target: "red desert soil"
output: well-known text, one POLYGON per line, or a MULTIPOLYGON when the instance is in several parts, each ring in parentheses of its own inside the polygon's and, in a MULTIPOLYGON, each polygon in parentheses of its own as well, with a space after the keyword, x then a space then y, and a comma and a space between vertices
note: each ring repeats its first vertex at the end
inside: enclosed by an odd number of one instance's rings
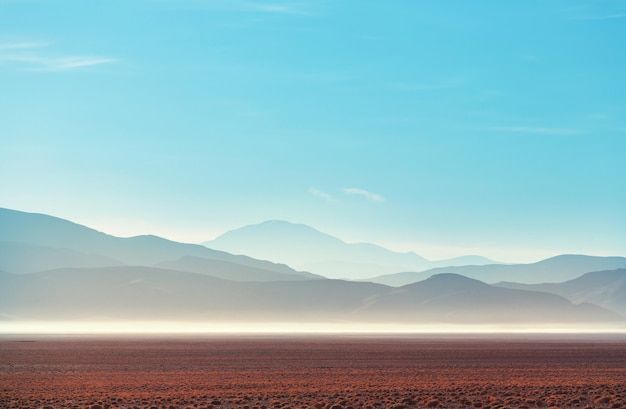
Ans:
POLYGON ((316 409, 412 409, 433 407, 448 408, 626 408, 626 342, 575 341, 451 340, 397 338, 241 338, 170 339, 5 339, 0 341, 0 408, 113 408, 316 409))

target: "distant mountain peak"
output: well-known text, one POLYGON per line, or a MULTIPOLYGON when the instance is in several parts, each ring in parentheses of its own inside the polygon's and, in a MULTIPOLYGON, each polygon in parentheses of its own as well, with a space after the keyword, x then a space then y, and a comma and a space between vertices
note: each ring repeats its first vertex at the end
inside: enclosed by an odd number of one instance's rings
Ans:
POLYGON ((565 259, 574 260, 580 260, 599 259, 603 259, 616 258, 609 256, 598 256, 579 254, 569 253, 561 254, 544 259, 537 262, 538 263, 549 263, 554 261, 567 260, 565 259))
POLYGON ((124 238, 112 236, 60 218, 41 214, 23 212, 0 208, 0 268, 13 273, 26 273, 64 267, 79 267, 83 268, 128 265, 153 266, 158 263, 175 261, 185 256, 193 256, 203 259, 204 269, 220 270, 219 273, 231 272, 233 276, 245 276, 252 280, 258 275, 259 279, 268 279, 273 277, 283 279, 293 277, 299 279, 304 276, 308 278, 321 278, 311 274, 298 272, 286 266, 255 259, 247 256, 239 256, 193 244, 180 243, 150 234, 124 238))
POLYGON ((481 282, 478 280, 472 279, 460 274, 454 273, 438 273, 440 274, 435 274, 423 281, 437 281, 444 282, 442 281, 451 282, 456 282, 460 281, 471 282, 481 282))
POLYGON ((294 223, 283 220, 269 220, 257 224, 249 225, 226 232, 212 241, 201 243, 207 247, 268 260, 289 265, 299 270, 310 271, 332 278, 343 278, 356 279, 368 277, 372 268, 376 271, 400 271, 406 266, 416 266, 429 262, 415 253, 397 253, 377 245, 368 243, 349 243, 304 224, 294 223))
POLYGON ((626 268, 626 258, 616 256, 606 257, 579 255, 560 255, 534 263, 526 264, 500 264, 455 266, 435 268, 419 272, 407 272, 385 275, 369 279, 369 281, 392 286, 400 286, 424 280, 431 276, 446 273, 453 273, 480 280, 489 283, 493 283, 505 281, 519 283, 530 284, 558 282, 574 279, 588 272, 626 268))
POLYGON ((363 242, 357 243, 349 243, 307 225, 283 220, 268 220, 260 223, 244 226, 227 232, 213 240, 201 243, 207 247, 237 254, 246 254, 256 258, 287 264, 299 270, 313 272, 330 278, 351 279, 363 279, 377 275, 395 273, 402 271, 421 271, 438 266, 461 265, 481 265, 495 263, 481 256, 463 256, 448 260, 430 261, 415 252, 396 252, 376 244, 363 242))
POLYGON ((303 234, 314 234, 340 241, 342 240, 322 232, 308 225, 301 223, 296 223, 284 220, 276 219, 271 220, 267 220, 257 224, 248 225, 225 233, 221 236, 227 235, 233 232, 239 232, 249 230, 261 230, 269 234, 285 233, 296 234, 298 233, 303 234))
POLYGON ((310 228, 312 229, 311 227, 301 223, 297 223, 281 219, 269 219, 271 220, 266 220, 257 224, 257 225, 276 226, 294 226, 310 228))
POLYGON ((479 280, 473 279, 460 274, 452 273, 440 273, 432 276, 423 281, 423 285, 427 285, 444 286, 449 289, 463 289, 465 290, 471 288, 484 287, 488 287, 489 285, 479 280))

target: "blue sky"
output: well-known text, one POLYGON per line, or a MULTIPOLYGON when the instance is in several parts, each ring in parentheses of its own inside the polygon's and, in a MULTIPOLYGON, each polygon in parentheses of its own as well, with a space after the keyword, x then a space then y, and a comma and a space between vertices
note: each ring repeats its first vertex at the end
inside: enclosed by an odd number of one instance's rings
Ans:
POLYGON ((122 236, 151 233, 182 241, 201 242, 232 228, 269 219, 284 219, 309 225, 349 241, 368 241, 419 253, 431 259, 474 253, 506 261, 533 261, 562 252, 626 256, 626 1, 323 1, 271 2, 191 0, 54 0, 0 0, 0 207, 51 214, 122 236))

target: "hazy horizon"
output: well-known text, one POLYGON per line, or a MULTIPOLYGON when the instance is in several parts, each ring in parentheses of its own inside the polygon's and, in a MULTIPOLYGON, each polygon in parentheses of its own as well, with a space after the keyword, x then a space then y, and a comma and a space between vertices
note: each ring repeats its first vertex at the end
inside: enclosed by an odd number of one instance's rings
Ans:
POLYGON ((350 322, 258 322, 197 322, 180 320, 176 321, 131 321, 81 320, 77 321, 38 321, 0 322, 0 335, 111 335, 271 335, 291 334, 310 335, 405 335, 476 335, 490 335, 503 334, 524 336, 537 335, 605 335, 626 336, 626 324, 619 327, 614 325, 572 324, 568 325, 480 324, 452 324, 446 323, 436 324, 376 323, 350 322))
POLYGON ((626 332, 626 305, 624 301, 626 257, 600 257, 564 255, 532 264, 455 265, 453 260, 439 265, 415 255, 399 254, 371 245, 349 245, 305 226, 274 223, 237 233, 227 242, 243 250, 230 253, 202 246, 180 243, 153 236, 119 238, 55 217, 0 208, 0 332, 75 333, 249 333, 386 332, 390 333, 545 332, 626 332), (292 262, 332 263, 331 269, 297 270, 282 262, 293 252, 292 262))

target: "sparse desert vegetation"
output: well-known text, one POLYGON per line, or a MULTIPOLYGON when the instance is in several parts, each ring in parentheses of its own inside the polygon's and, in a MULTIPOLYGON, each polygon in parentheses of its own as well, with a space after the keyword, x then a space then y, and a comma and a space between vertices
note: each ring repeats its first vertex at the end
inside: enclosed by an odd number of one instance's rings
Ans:
POLYGON ((42 339, 6 339, 0 342, 0 407, 10 409, 34 408, 45 409, 71 408, 110 409, 115 408, 202 409, 388 409, 451 408, 623 408, 626 404, 626 343, 603 341, 546 341, 383 338, 327 338, 243 337, 235 339, 218 337, 201 339, 42 339))

